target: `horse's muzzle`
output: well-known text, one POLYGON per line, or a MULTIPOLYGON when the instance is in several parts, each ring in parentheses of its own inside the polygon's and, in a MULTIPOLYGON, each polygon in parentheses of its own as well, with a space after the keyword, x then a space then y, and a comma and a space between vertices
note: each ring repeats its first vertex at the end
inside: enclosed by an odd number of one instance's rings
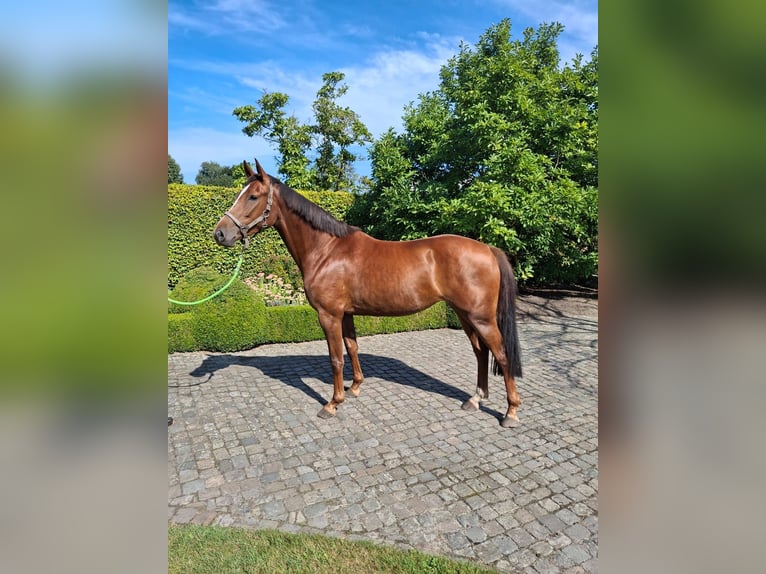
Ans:
POLYGON ((220 245, 226 247, 233 247, 241 237, 240 231, 233 226, 228 226, 233 229, 225 229, 225 222, 221 222, 214 230, 213 235, 215 242, 220 245))

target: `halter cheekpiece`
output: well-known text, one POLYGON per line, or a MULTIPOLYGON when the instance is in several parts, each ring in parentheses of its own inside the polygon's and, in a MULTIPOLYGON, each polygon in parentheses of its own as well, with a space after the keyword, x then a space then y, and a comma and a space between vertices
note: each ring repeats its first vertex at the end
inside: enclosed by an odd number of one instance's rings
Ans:
POLYGON ((261 215, 257 217, 247 225, 242 224, 230 211, 225 212, 225 216, 229 217, 238 228, 242 236, 242 240, 246 248, 249 242, 248 234, 250 230, 259 224, 261 224, 261 230, 265 229, 269 226, 267 222, 272 205, 273 195, 273 188, 270 184, 266 205, 261 215))

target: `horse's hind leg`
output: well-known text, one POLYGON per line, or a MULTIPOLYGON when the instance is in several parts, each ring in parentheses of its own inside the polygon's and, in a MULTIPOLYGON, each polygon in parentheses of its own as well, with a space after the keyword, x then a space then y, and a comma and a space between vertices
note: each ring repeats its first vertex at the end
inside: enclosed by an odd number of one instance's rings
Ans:
POLYGON ((358 397, 360 393, 360 387, 363 381, 363 375, 358 356, 358 346, 356 336, 353 316, 349 314, 345 314, 342 322, 343 340, 352 365, 353 373, 353 382, 349 389, 350 394, 354 397, 358 397))
POLYGON ((477 360, 478 368, 476 393, 461 405, 463 410, 478 410, 480 401, 488 397, 488 360, 489 350, 470 323, 460 312, 456 311, 464 330, 470 341, 477 360))
POLYGON ((501 422, 502 427, 515 427, 519 425, 519 420, 516 413, 521 401, 516 390, 515 380, 512 375, 504 349, 501 332, 494 321, 476 321, 474 325, 479 334, 488 347, 493 354, 503 374, 507 393, 508 409, 505 417, 501 422))

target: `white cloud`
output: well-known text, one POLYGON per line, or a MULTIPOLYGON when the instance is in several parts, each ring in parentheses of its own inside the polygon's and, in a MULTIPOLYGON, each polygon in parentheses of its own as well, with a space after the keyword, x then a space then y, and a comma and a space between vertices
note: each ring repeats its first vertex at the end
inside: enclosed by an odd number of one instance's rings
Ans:
POLYGON ((391 127, 401 131, 401 117, 405 106, 411 102, 416 101, 419 94, 437 89, 439 85, 439 70, 456 51, 457 41, 447 42, 441 40, 437 43, 430 43, 424 51, 406 50, 391 50, 379 52, 371 57, 367 65, 347 68, 342 70, 346 75, 346 81, 350 87, 343 103, 358 113, 362 120, 376 137, 391 127))
MULTIPOLYGON (((338 103, 354 110, 376 138, 390 127, 401 130, 401 118, 405 105, 416 100, 419 94, 437 89, 439 84, 439 70, 455 52, 460 40, 432 36, 427 46, 420 51, 409 49, 400 50, 386 49, 373 54, 363 65, 342 68, 349 91, 338 103)), ((193 60, 170 60, 172 66, 225 76, 236 81, 242 86, 253 89, 253 94, 246 102, 254 103, 260 96, 262 90, 287 93, 290 98, 287 111, 303 122, 311 121, 313 115, 311 107, 321 83, 321 77, 309 78, 293 70, 284 69, 271 62, 252 63, 193 60)), ((184 98, 198 105, 208 102, 209 107, 230 112, 237 95, 217 96, 189 92, 184 98)))
MULTIPOLYGON (((551 0, 544 2, 537 0, 498 0, 499 4, 506 6, 522 14, 533 21, 535 27, 543 22, 559 22, 565 26, 565 30, 558 42, 562 63, 570 61, 576 53, 582 53, 587 60, 592 48, 598 44, 598 5, 597 0, 551 0)), ((520 37, 521 30, 513 30, 513 37, 520 37)))
POLYGON ((286 23, 265 0, 218 0, 214 2, 198 3, 181 7, 175 3, 169 4, 168 15, 168 24, 178 28, 202 32, 208 35, 219 35, 235 33, 258 33, 264 30, 272 30, 284 27, 286 23))

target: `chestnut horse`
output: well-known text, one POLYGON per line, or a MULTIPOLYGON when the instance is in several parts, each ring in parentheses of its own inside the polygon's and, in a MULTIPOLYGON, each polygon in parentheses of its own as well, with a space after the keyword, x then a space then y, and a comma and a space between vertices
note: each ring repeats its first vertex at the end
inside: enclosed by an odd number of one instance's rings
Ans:
POLYGON ((359 397, 363 376, 359 361, 353 315, 396 316, 418 312, 440 301, 446 301, 455 311, 471 343, 478 362, 477 393, 463 404, 465 410, 477 410, 481 400, 488 396, 488 352, 494 357, 493 372, 504 376, 508 406, 502 427, 518 426, 517 409, 521 402, 516 391, 515 378, 522 375, 515 315, 516 284, 511 266, 503 251, 471 239, 452 235, 444 235, 409 241, 380 241, 356 228, 341 222, 264 171, 256 159, 254 172, 247 162, 242 162, 248 180, 233 204, 216 225, 213 235, 219 245, 230 247, 271 226, 277 230, 302 273, 307 300, 316 311, 328 344, 334 384, 333 398, 317 413, 322 418, 333 417, 345 397, 343 378, 344 343, 353 368, 353 382, 348 391, 355 397, 359 397))

